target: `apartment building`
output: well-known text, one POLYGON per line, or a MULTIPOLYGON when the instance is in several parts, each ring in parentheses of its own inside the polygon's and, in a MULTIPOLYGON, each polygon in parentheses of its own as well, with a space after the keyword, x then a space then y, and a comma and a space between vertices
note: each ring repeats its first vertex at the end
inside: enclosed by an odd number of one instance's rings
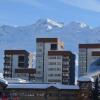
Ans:
MULTIPOLYGON (((14 78, 19 76, 19 71, 20 73, 20 79, 22 77, 26 79, 30 79, 31 78, 26 78, 27 75, 27 77, 32 74, 29 74, 30 70, 31 67, 32 69, 32 54, 31 54, 25 50, 5 50, 4 53, 4 75, 3 73, 5 79, 6 78, 14 78), (27 74, 26 71, 25 70, 27 70, 27 74)), ((34 71, 33 72, 34 74, 34 71)))
POLYGON ((100 44, 79 44, 79 77, 82 76, 87 75, 89 66, 96 60, 99 58, 100 58, 100 44))
POLYGON ((59 82, 57 83, 68 84, 73 85, 75 81, 75 56, 72 52, 68 51, 48 51, 48 64, 47 79, 48 84, 49 82, 52 83, 59 82))
MULTIPOLYGON (((37 82, 48 83, 63 83, 62 78, 62 65, 63 61, 62 61, 64 50, 64 43, 57 38, 37 38, 36 41, 36 76, 37 82), (51 65, 50 63, 52 63, 50 57, 53 57, 51 56, 56 56, 54 57, 59 56, 57 57, 61 59, 55 60, 54 60, 53 64, 55 64, 55 65, 51 65), (56 77, 56 79, 51 75, 52 73, 53 72, 56 74, 57 74, 56 77), (54 67, 57 71, 54 72, 54 71, 51 71, 53 66, 54 66, 54 67), (56 64, 58 61, 59 65, 59 66, 57 65, 56 64), (60 53, 61 51, 61 54, 57 55, 57 53, 60 53), (54 79, 52 80, 52 82, 50 78, 54 79), (56 51, 56 55, 55 53, 56 51), (51 54, 53 55, 50 55, 51 54)), ((74 68, 73 66, 73 69, 75 72, 74 68)), ((67 70, 67 67, 66 68, 67 70)))

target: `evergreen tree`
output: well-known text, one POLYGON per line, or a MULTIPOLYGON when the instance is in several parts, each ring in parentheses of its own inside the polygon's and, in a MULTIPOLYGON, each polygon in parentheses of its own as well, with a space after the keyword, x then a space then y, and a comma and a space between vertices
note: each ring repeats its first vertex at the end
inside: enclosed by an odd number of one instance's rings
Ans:
POLYGON ((100 95, 99 92, 99 84, 98 77, 97 76, 95 83, 94 87, 95 85, 95 87, 93 95, 94 93, 94 100, 100 100, 99 95, 100 95))

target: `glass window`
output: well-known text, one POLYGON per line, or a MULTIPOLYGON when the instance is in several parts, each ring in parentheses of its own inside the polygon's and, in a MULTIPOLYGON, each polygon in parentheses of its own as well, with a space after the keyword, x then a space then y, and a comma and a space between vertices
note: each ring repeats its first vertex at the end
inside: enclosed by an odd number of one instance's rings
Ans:
POLYGON ((47 58, 52 59, 56 59, 56 56, 50 56, 47 58))
POLYGON ((49 65, 56 65, 56 62, 49 62, 49 65))
POLYGON ((25 67, 24 64, 25 63, 18 63, 18 67, 22 67, 21 68, 25 67))
POLYGON ((24 62, 24 58, 26 57, 23 56, 19 56, 18 61, 20 62, 24 62))
POLYGON ((57 50, 57 44, 51 44, 51 50, 57 50))
POLYGON ((57 59, 62 59, 62 57, 61 56, 57 56, 57 59))

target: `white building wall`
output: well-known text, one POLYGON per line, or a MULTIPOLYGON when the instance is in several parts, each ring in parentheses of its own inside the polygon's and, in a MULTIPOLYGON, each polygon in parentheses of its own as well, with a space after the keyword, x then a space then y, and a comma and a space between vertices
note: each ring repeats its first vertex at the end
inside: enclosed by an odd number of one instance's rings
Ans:
POLYGON ((56 43, 51 42, 53 43, 48 42, 50 43, 46 42, 44 43, 40 42, 42 43, 38 42, 40 43, 36 43, 36 75, 37 79, 36 77, 37 82, 48 82, 48 65, 49 67, 48 62, 48 51, 51 51, 51 44, 57 44, 58 47, 57 50, 63 50, 63 48, 61 48, 61 45, 59 45, 56 43), (42 67, 39 67, 40 66, 42 67))
POLYGON ((42 82, 43 80, 43 51, 44 53, 43 48, 44 44, 42 43, 37 43, 36 46, 36 81, 38 82, 42 82))
POLYGON ((48 83, 62 83, 62 57, 60 56, 61 59, 57 59, 57 56, 55 56, 56 59, 50 59, 50 57, 52 57, 52 56, 50 56, 48 57, 48 73, 47 73, 47 81, 48 83), (49 82, 50 80, 52 80, 52 82, 49 82), (53 81, 54 79, 56 82, 53 81), (58 75, 60 75, 58 76, 58 75), (53 65, 54 64, 54 65, 53 65), (58 82, 57 82, 58 81, 58 82))
POLYGON ((60 41, 58 43, 58 50, 63 51, 64 49, 64 43, 60 41))
POLYGON ((15 77, 15 69, 18 68, 18 55, 13 55, 12 60, 12 77, 15 77))
POLYGON ((85 75, 86 73, 86 60, 87 52, 86 48, 81 48, 83 49, 79 49, 79 66, 78 73, 79 71, 79 76, 85 75))
POLYGON ((33 66, 33 55, 34 54, 30 53, 28 59, 29 57, 29 63, 28 61, 29 65, 28 68, 32 68, 33 66))
POLYGON ((44 82, 47 82, 47 78, 48 66, 48 51, 50 51, 51 47, 51 43, 45 43, 44 56, 44 82))

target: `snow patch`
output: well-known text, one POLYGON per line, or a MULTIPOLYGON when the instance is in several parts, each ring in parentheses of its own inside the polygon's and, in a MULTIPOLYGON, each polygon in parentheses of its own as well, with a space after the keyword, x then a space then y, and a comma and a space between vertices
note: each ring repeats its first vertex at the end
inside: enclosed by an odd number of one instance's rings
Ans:
POLYGON ((80 23, 80 27, 83 28, 87 27, 87 24, 84 23, 80 23))
POLYGON ((47 30, 51 30, 52 28, 52 26, 48 25, 47 28, 47 30))
POLYGON ((94 79, 92 77, 88 76, 83 76, 79 78, 78 81, 83 81, 84 82, 89 81, 94 82, 94 79))
POLYGON ((51 20, 52 19, 47 18, 47 22, 52 25, 55 26, 60 27, 58 28, 62 28, 64 25, 55 21, 51 20))

